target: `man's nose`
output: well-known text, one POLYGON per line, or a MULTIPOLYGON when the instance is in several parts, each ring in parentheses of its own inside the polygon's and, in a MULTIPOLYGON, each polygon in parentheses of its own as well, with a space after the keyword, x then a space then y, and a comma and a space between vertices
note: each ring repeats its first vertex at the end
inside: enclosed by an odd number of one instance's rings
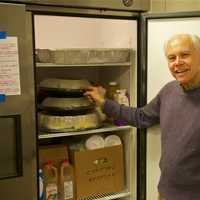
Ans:
POLYGON ((181 64, 182 62, 182 60, 180 56, 177 56, 175 60, 175 64, 178 65, 176 64, 181 64))

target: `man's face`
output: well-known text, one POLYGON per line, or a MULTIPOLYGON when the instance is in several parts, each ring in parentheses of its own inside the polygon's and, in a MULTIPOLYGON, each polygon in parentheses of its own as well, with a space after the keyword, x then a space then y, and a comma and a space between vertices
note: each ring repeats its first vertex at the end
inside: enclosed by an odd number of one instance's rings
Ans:
POLYGON ((174 77, 181 85, 186 86, 194 85, 198 83, 199 85, 200 81, 200 51, 196 49, 195 48, 190 38, 185 36, 181 36, 175 38, 169 42, 166 48, 166 56, 168 61, 168 65, 171 72, 174 77))

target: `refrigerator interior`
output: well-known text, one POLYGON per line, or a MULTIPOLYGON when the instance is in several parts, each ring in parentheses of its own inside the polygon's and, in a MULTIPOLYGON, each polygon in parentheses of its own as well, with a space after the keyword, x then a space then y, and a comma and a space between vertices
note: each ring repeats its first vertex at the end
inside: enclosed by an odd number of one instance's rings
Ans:
MULTIPOLYGON (((40 81, 46 78, 84 79, 87 79, 91 82, 100 84, 105 87, 107 87, 109 82, 114 81, 118 82, 121 88, 125 88, 128 92, 130 96, 130 103, 133 107, 137 105, 136 98, 137 100, 137 76, 136 78, 137 70, 137 20, 127 20, 95 18, 89 18, 65 16, 35 15, 34 18, 35 45, 35 49, 83 49, 87 48, 92 49, 105 49, 109 48, 116 49, 130 49, 130 63, 118 63, 110 65, 103 64, 93 65, 78 65, 74 66, 66 65, 48 65, 44 66, 36 64, 36 85, 37 87, 40 81)), ((125 190, 118 194, 106 198, 111 199, 115 198, 128 199, 136 199, 136 145, 136 129, 129 126, 122 126, 120 127, 102 128, 95 130, 91 130, 73 133, 63 133, 59 135, 54 134, 38 135, 40 145, 44 145, 49 142, 55 141, 70 143, 75 138, 82 139, 94 134, 115 134, 120 136, 124 147, 125 181, 125 190)))
MULTIPOLYGON (((178 18, 166 19, 168 18, 160 19, 148 19, 148 44, 147 51, 148 55, 147 66, 148 70, 147 83, 147 101, 149 102, 159 91, 165 84, 173 79, 168 69, 167 62, 164 53, 164 44, 166 40, 174 34, 185 33, 200 35, 200 29, 198 25, 200 22, 200 17, 186 17, 188 18, 181 17, 183 18, 178 18)), ((153 200, 157 198, 157 186, 159 179, 160 173, 159 166, 159 162, 161 153, 160 140, 160 130, 159 126, 156 126, 147 130, 147 180, 146 184, 147 190, 147 200, 153 200)))

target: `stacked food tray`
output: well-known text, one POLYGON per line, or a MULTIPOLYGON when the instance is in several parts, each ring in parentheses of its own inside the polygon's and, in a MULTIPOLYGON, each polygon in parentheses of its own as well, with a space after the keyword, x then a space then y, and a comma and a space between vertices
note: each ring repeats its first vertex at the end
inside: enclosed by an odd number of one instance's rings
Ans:
POLYGON ((45 79, 39 83, 39 89, 41 95, 42 93, 44 97, 45 96, 39 105, 38 122, 39 130, 47 132, 51 132, 53 133, 57 132, 76 131, 95 128, 98 128, 101 124, 99 115, 96 111, 95 106, 88 98, 84 96, 84 89, 91 85, 88 80, 77 80, 63 79, 51 78, 49 79, 45 79))

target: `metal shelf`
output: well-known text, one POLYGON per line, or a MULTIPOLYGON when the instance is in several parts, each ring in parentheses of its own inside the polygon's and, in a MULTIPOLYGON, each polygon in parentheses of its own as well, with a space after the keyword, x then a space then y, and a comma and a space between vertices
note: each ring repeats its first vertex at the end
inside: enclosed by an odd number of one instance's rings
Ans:
POLYGON ((69 132, 52 133, 43 132, 39 132, 38 139, 56 138, 59 137, 72 136, 88 134, 99 133, 106 132, 117 131, 124 130, 128 130, 132 128, 131 126, 119 126, 109 125, 105 125, 101 128, 88 130, 69 132))
POLYGON ((121 198, 130 196, 130 192, 124 191, 123 192, 117 193, 102 194, 86 198, 78 199, 79 200, 109 200, 121 198))
POLYGON ((103 63, 95 64, 97 63, 93 64, 63 64, 47 63, 36 63, 36 67, 41 68, 52 67, 52 68, 56 67, 54 68, 59 67, 129 67, 131 64, 131 62, 125 62, 121 63, 103 63))

